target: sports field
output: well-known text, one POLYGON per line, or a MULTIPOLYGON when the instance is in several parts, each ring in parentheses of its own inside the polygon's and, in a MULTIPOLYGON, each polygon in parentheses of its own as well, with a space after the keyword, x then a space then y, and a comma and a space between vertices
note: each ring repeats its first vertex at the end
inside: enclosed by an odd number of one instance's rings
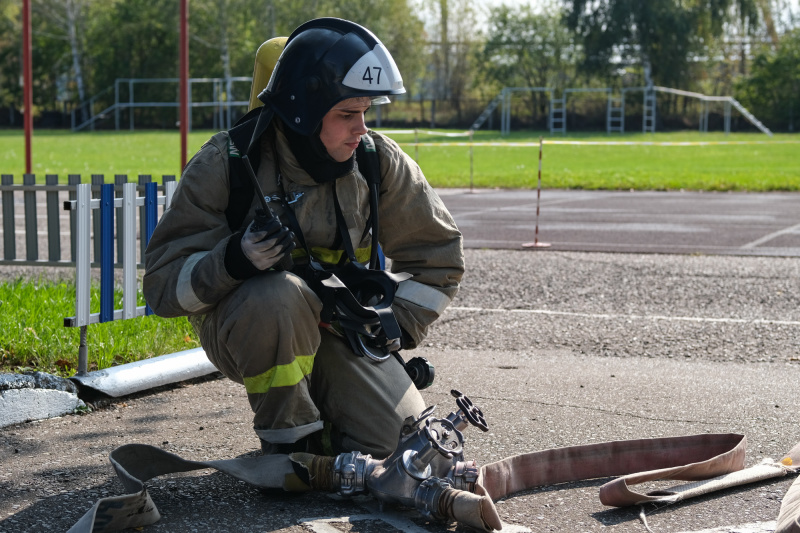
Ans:
MULTIPOLYGON (((628 189, 800 190, 800 135, 776 135, 772 138, 759 134, 702 134, 688 133, 649 134, 544 136, 542 183, 545 188, 628 189), (648 143, 652 144, 556 144, 565 142, 592 143, 648 143), (669 143, 691 143, 679 147, 669 143)), ((61 326, 63 317, 72 314, 74 287, 70 281, 48 283, 34 280, 18 280, 0 283, 0 298, 7 306, 5 327, 0 328, 0 372, 32 368, 71 376, 77 363, 78 330, 61 326)), ((34 171, 37 175, 58 174, 65 180, 68 174, 104 174, 110 180, 114 174, 159 176, 178 173, 180 138, 178 132, 101 132, 74 134, 61 131, 36 131, 33 140, 34 171)), ((93 325, 88 359, 94 369, 198 346, 197 340, 185 319, 147 318, 93 325)), ((538 180, 539 133, 516 133, 504 139, 496 132, 479 132, 474 135, 472 185, 478 187, 535 188, 538 180)), ((414 133, 389 133, 413 157, 417 157, 430 182, 437 187, 470 187, 470 153, 467 136, 451 136, 456 132, 418 133, 416 146, 414 133)), ((20 131, 0 131, 0 173, 15 175, 15 183, 20 183, 24 165, 24 137, 20 131)), ((212 133, 207 131, 190 134, 190 151, 195 152, 212 133)), ((99 290, 94 287, 92 310, 98 310, 99 290)))
MULTIPOLYGON (((690 190, 714 190, 787 191, 800 190, 800 134, 776 134, 772 138, 760 133, 736 134, 687 132, 646 134, 570 134, 553 136, 543 132, 516 132, 504 138, 496 131, 479 131, 474 134, 471 172, 469 136, 448 136, 456 132, 441 131, 434 135, 419 133, 416 138, 421 145, 415 146, 415 133, 399 133, 392 129, 390 135, 411 155, 416 158, 432 185, 436 187, 470 187, 533 188, 537 185, 539 138, 544 140, 542 182, 543 188, 690 190), (584 144, 580 143, 637 143, 633 144, 584 144), (554 144, 567 141, 579 144, 554 144)), ((115 174, 150 174, 157 178, 165 174, 178 174, 180 137, 178 131, 92 132, 74 134, 59 130, 34 131, 32 147, 33 171, 36 175, 59 174, 65 181, 68 174, 103 174, 110 178, 115 174)), ((24 169, 24 136, 20 130, 0 131, 0 173, 15 175, 18 181, 24 169)), ((199 149, 213 131, 191 132, 188 143, 190 155, 199 149)))

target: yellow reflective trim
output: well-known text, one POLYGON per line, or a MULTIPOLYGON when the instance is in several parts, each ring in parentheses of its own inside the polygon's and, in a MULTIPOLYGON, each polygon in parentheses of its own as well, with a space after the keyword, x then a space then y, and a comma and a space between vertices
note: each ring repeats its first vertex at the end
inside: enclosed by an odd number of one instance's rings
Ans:
POLYGON ((293 362, 285 365, 279 365, 270 369, 263 373, 252 377, 244 377, 243 380, 247 393, 266 393, 273 387, 284 387, 293 386, 299 383, 303 378, 311 373, 315 355, 309 355, 307 356, 297 356, 293 362))
POLYGON ((355 255, 358 262, 366 263, 370 260, 371 246, 367 247, 361 248, 355 250, 355 255))
MULTIPOLYGON (((314 257, 322 263, 333 265, 339 264, 345 252, 342 250, 335 250, 319 247, 312 247, 311 252, 314 257)), ((370 259, 371 251, 371 246, 355 249, 355 255, 358 262, 366 263, 370 259)), ((293 258, 307 257, 304 249, 295 249, 292 253, 293 258)))

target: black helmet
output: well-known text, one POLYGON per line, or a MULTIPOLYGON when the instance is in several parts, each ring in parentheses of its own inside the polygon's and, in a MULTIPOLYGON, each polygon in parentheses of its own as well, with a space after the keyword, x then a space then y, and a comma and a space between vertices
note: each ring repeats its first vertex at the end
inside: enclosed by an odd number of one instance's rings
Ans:
POLYGON ((337 103, 348 98, 370 97, 373 104, 388 103, 388 95, 396 95, 405 93, 401 76, 395 62, 386 48, 373 33, 356 23, 336 18, 318 18, 300 25, 290 36, 265 89, 258 98, 274 110, 284 122, 299 134, 309 136, 314 133, 324 116, 337 103))

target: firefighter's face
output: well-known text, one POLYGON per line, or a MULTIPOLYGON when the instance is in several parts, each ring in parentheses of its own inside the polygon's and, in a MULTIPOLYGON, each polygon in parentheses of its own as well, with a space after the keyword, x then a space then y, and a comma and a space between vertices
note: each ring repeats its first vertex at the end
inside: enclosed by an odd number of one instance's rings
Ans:
POLYGON ((320 138, 329 155, 337 162, 344 162, 350 158, 360 142, 360 136, 368 132, 364 119, 364 115, 371 105, 370 97, 348 99, 338 103, 323 117, 320 138))

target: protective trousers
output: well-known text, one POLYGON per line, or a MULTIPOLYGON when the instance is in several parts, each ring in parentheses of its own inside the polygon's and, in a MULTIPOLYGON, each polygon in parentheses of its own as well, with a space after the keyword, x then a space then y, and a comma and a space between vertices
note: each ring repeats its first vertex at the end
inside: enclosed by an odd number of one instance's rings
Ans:
POLYGON ((262 440, 275 444, 292 443, 322 430, 327 421, 331 437, 331 452, 336 454, 355 450, 378 457, 386 457, 395 449, 402 422, 409 416, 416 416, 425 409, 425 403, 402 366, 394 357, 380 364, 355 355, 344 340, 319 327, 322 302, 300 277, 283 271, 271 271, 246 281, 222 300, 211 314, 206 317, 199 332, 202 344, 211 362, 229 379, 244 384, 254 415, 254 430, 262 440))

